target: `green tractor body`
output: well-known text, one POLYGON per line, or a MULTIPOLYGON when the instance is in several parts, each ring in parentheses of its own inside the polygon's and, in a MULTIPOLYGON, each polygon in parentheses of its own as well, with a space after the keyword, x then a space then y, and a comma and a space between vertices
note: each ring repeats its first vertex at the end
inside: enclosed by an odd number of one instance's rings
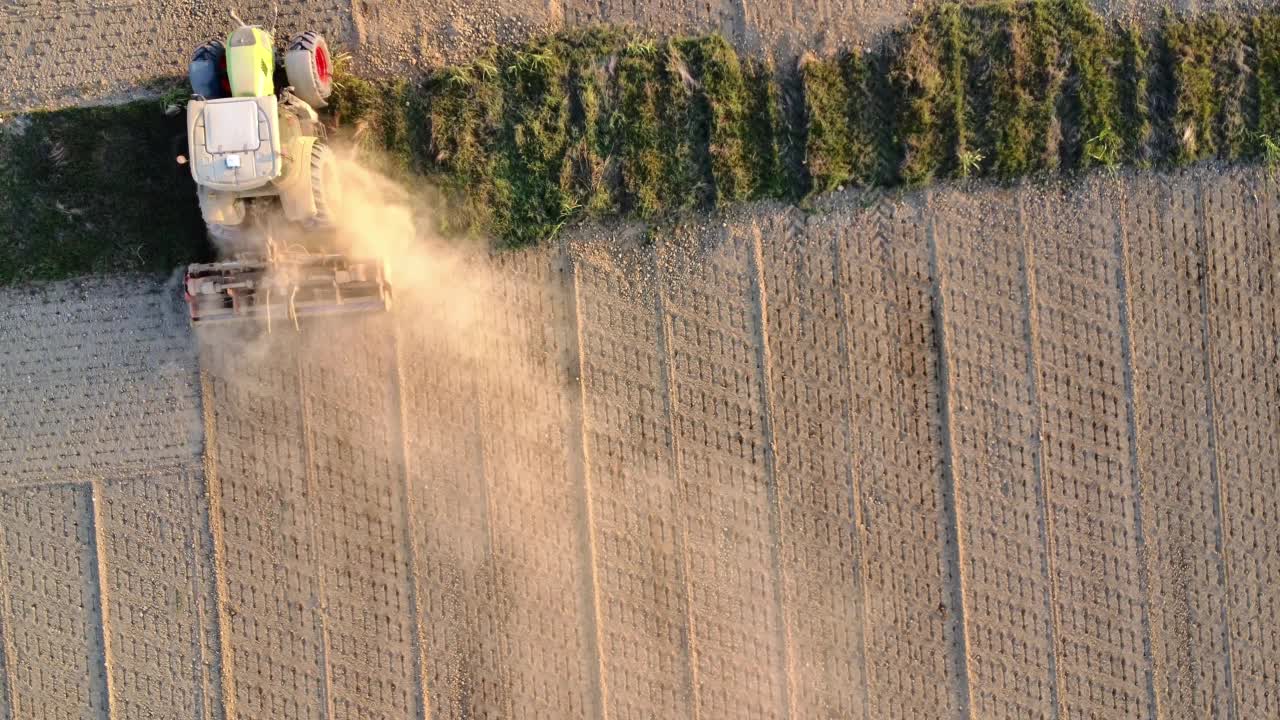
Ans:
POLYGON ((242 26, 231 34, 226 44, 226 68, 231 92, 234 97, 262 97, 274 94, 273 83, 275 64, 275 53, 273 40, 270 34, 257 27, 242 26))
POLYGON ((186 292, 193 322, 263 316, 270 323, 274 310, 295 320, 303 312, 346 312, 388 305, 390 296, 379 261, 351 260, 326 250, 321 242, 310 243, 301 253, 276 247, 270 230, 279 219, 298 225, 316 241, 333 235, 341 194, 338 163, 325 143, 325 128, 316 111, 331 92, 330 61, 324 39, 314 32, 299 35, 284 54, 290 86, 277 93, 273 81, 276 65, 272 35, 258 27, 242 26, 232 33, 225 45, 214 40, 198 50, 190 68, 194 95, 187 105, 189 160, 203 218, 220 251, 234 260, 189 267, 186 292))

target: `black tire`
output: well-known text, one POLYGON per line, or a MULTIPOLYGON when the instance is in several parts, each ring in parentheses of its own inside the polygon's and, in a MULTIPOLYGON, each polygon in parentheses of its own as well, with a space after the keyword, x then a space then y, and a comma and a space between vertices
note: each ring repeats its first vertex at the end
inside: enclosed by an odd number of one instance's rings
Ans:
POLYGON ((285 65, 289 83, 294 89, 294 95, 316 109, 324 107, 333 90, 333 59, 324 37, 316 31, 307 31, 294 38, 287 48, 285 55, 285 65))
POLYGON ((341 189, 336 156, 328 146, 319 140, 312 145, 310 157, 311 190, 317 212, 307 224, 309 228, 321 230, 332 230, 336 225, 341 199, 341 189))
POLYGON ((230 92, 226 69, 226 57, 224 43, 219 40, 211 40, 198 47, 194 53, 189 64, 189 80, 194 94, 210 100, 228 97, 230 92))

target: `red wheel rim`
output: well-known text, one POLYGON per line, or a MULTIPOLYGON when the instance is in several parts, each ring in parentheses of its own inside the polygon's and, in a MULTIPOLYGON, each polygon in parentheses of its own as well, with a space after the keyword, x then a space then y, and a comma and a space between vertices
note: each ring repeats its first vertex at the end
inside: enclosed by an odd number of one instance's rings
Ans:
POLYGON ((326 48, 324 46, 316 47, 315 56, 316 67, 318 78, 322 84, 327 84, 330 80, 330 66, 326 48))
POLYGON ((218 61, 218 68, 219 82, 223 93, 228 97, 231 95, 231 91, 227 69, 227 64, 225 54, 218 61))

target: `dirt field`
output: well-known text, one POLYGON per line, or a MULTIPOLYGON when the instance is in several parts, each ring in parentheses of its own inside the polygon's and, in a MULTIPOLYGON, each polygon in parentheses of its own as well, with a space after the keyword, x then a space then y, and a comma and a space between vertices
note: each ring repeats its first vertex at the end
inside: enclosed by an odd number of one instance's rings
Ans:
POLYGON ((1271 499, 1280 476, 1276 183, 1255 171, 1174 176, 1099 177, 1074 190, 949 188, 901 197, 832 196, 810 213, 764 205, 660 234, 652 247, 623 230, 571 237, 545 250, 443 264, 425 286, 406 288, 395 314, 254 337, 204 330, 193 341, 158 284, 131 291, 140 304, 87 302, 129 280, 6 291, 0 370, 3 468, 0 492, 0 718, 170 715, 209 717, 491 717, 1252 718, 1278 715, 1280 524, 1271 499), (201 407, 206 462, 198 462, 201 407))
MULTIPOLYGON (((232 8, 246 21, 275 29, 282 39, 306 29, 320 29, 339 49, 352 52, 357 68, 368 74, 402 72, 470 57, 493 42, 523 38, 545 30, 605 23, 629 24, 659 32, 720 32, 741 48, 773 55, 780 64, 788 64, 805 51, 825 52, 870 43, 926 4, 924 0, 715 0, 687 3, 659 0, 455 0, 422 4, 405 0, 248 0, 244 2, 216 0, 176 5, 139 0, 11 0, 0 8, 0 112, 118 101, 155 94, 155 83, 184 76, 193 48, 230 28, 232 8)), ((1170 4, 1145 0, 1098 0, 1098 7, 1111 15, 1154 15, 1167 5, 1186 10, 1236 9, 1254 6, 1257 0, 1175 0, 1170 4)))
POLYGON ((0 551, 0 717, 145 717, 158 709, 195 718, 217 699, 203 677, 218 661, 203 657, 205 633, 217 628, 207 613, 215 606, 205 583, 212 578, 201 457, 203 443, 195 347, 173 286, 147 278, 125 277, 0 290, 0 551))
POLYGON ((495 41, 522 38, 538 31, 606 22, 629 23, 659 31, 718 30, 742 46, 792 57, 804 49, 832 49, 868 39, 906 16, 913 0, 887 0, 865 8, 861 0, 778 0, 758 5, 732 0, 684 4, 658 0, 548 0, 452 0, 446 3, 374 2, 362 0, 203 2, 178 6, 137 0, 72 0, 51 3, 46 0, 14 0, 0 9, 0 112, 76 104, 110 102, 148 94, 142 87, 159 79, 183 76, 193 48, 232 25, 231 9, 246 21, 275 28, 282 38, 307 29, 319 29, 339 47, 352 52, 359 67, 368 72, 404 71, 468 57, 495 41))

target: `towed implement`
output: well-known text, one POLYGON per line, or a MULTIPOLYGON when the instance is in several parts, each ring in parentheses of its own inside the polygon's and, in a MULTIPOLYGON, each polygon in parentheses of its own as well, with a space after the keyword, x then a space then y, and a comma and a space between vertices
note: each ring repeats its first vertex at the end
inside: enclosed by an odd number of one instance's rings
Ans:
POLYGON ((338 162, 326 142, 326 129, 315 110, 324 107, 333 89, 332 62, 325 39, 316 32, 302 33, 289 44, 282 57, 287 85, 276 92, 277 56, 271 35, 259 27, 242 25, 224 42, 214 40, 199 47, 188 68, 193 94, 187 105, 188 159, 195 183, 203 219, 224 260, 187 267, 185 294, 193 323, 259 318, 271 326, 276 319, 289 319, 296 328, 300 316, 387 310, 390 305, 391 291, 381 259, 348 257, 332 242, 342 205, 342 187, 338 162), (296 239, 285 249, 275 244, 269 229, 281 219, 291 226, 289 236, 296 239))
POLYGON ((296 330, 300 318, 312 315, 328 315, 385 310, 390 306, 390 285, 386 281, 384 267, 380 261, 350 258, 337 254, 295 254, 284 257, 260 258, 245 256, 234 260, 187 266, 185 291, 193 322, 208 323, 244 319, 262 319, 270 331, 276 321, 289 321, 296 330))

